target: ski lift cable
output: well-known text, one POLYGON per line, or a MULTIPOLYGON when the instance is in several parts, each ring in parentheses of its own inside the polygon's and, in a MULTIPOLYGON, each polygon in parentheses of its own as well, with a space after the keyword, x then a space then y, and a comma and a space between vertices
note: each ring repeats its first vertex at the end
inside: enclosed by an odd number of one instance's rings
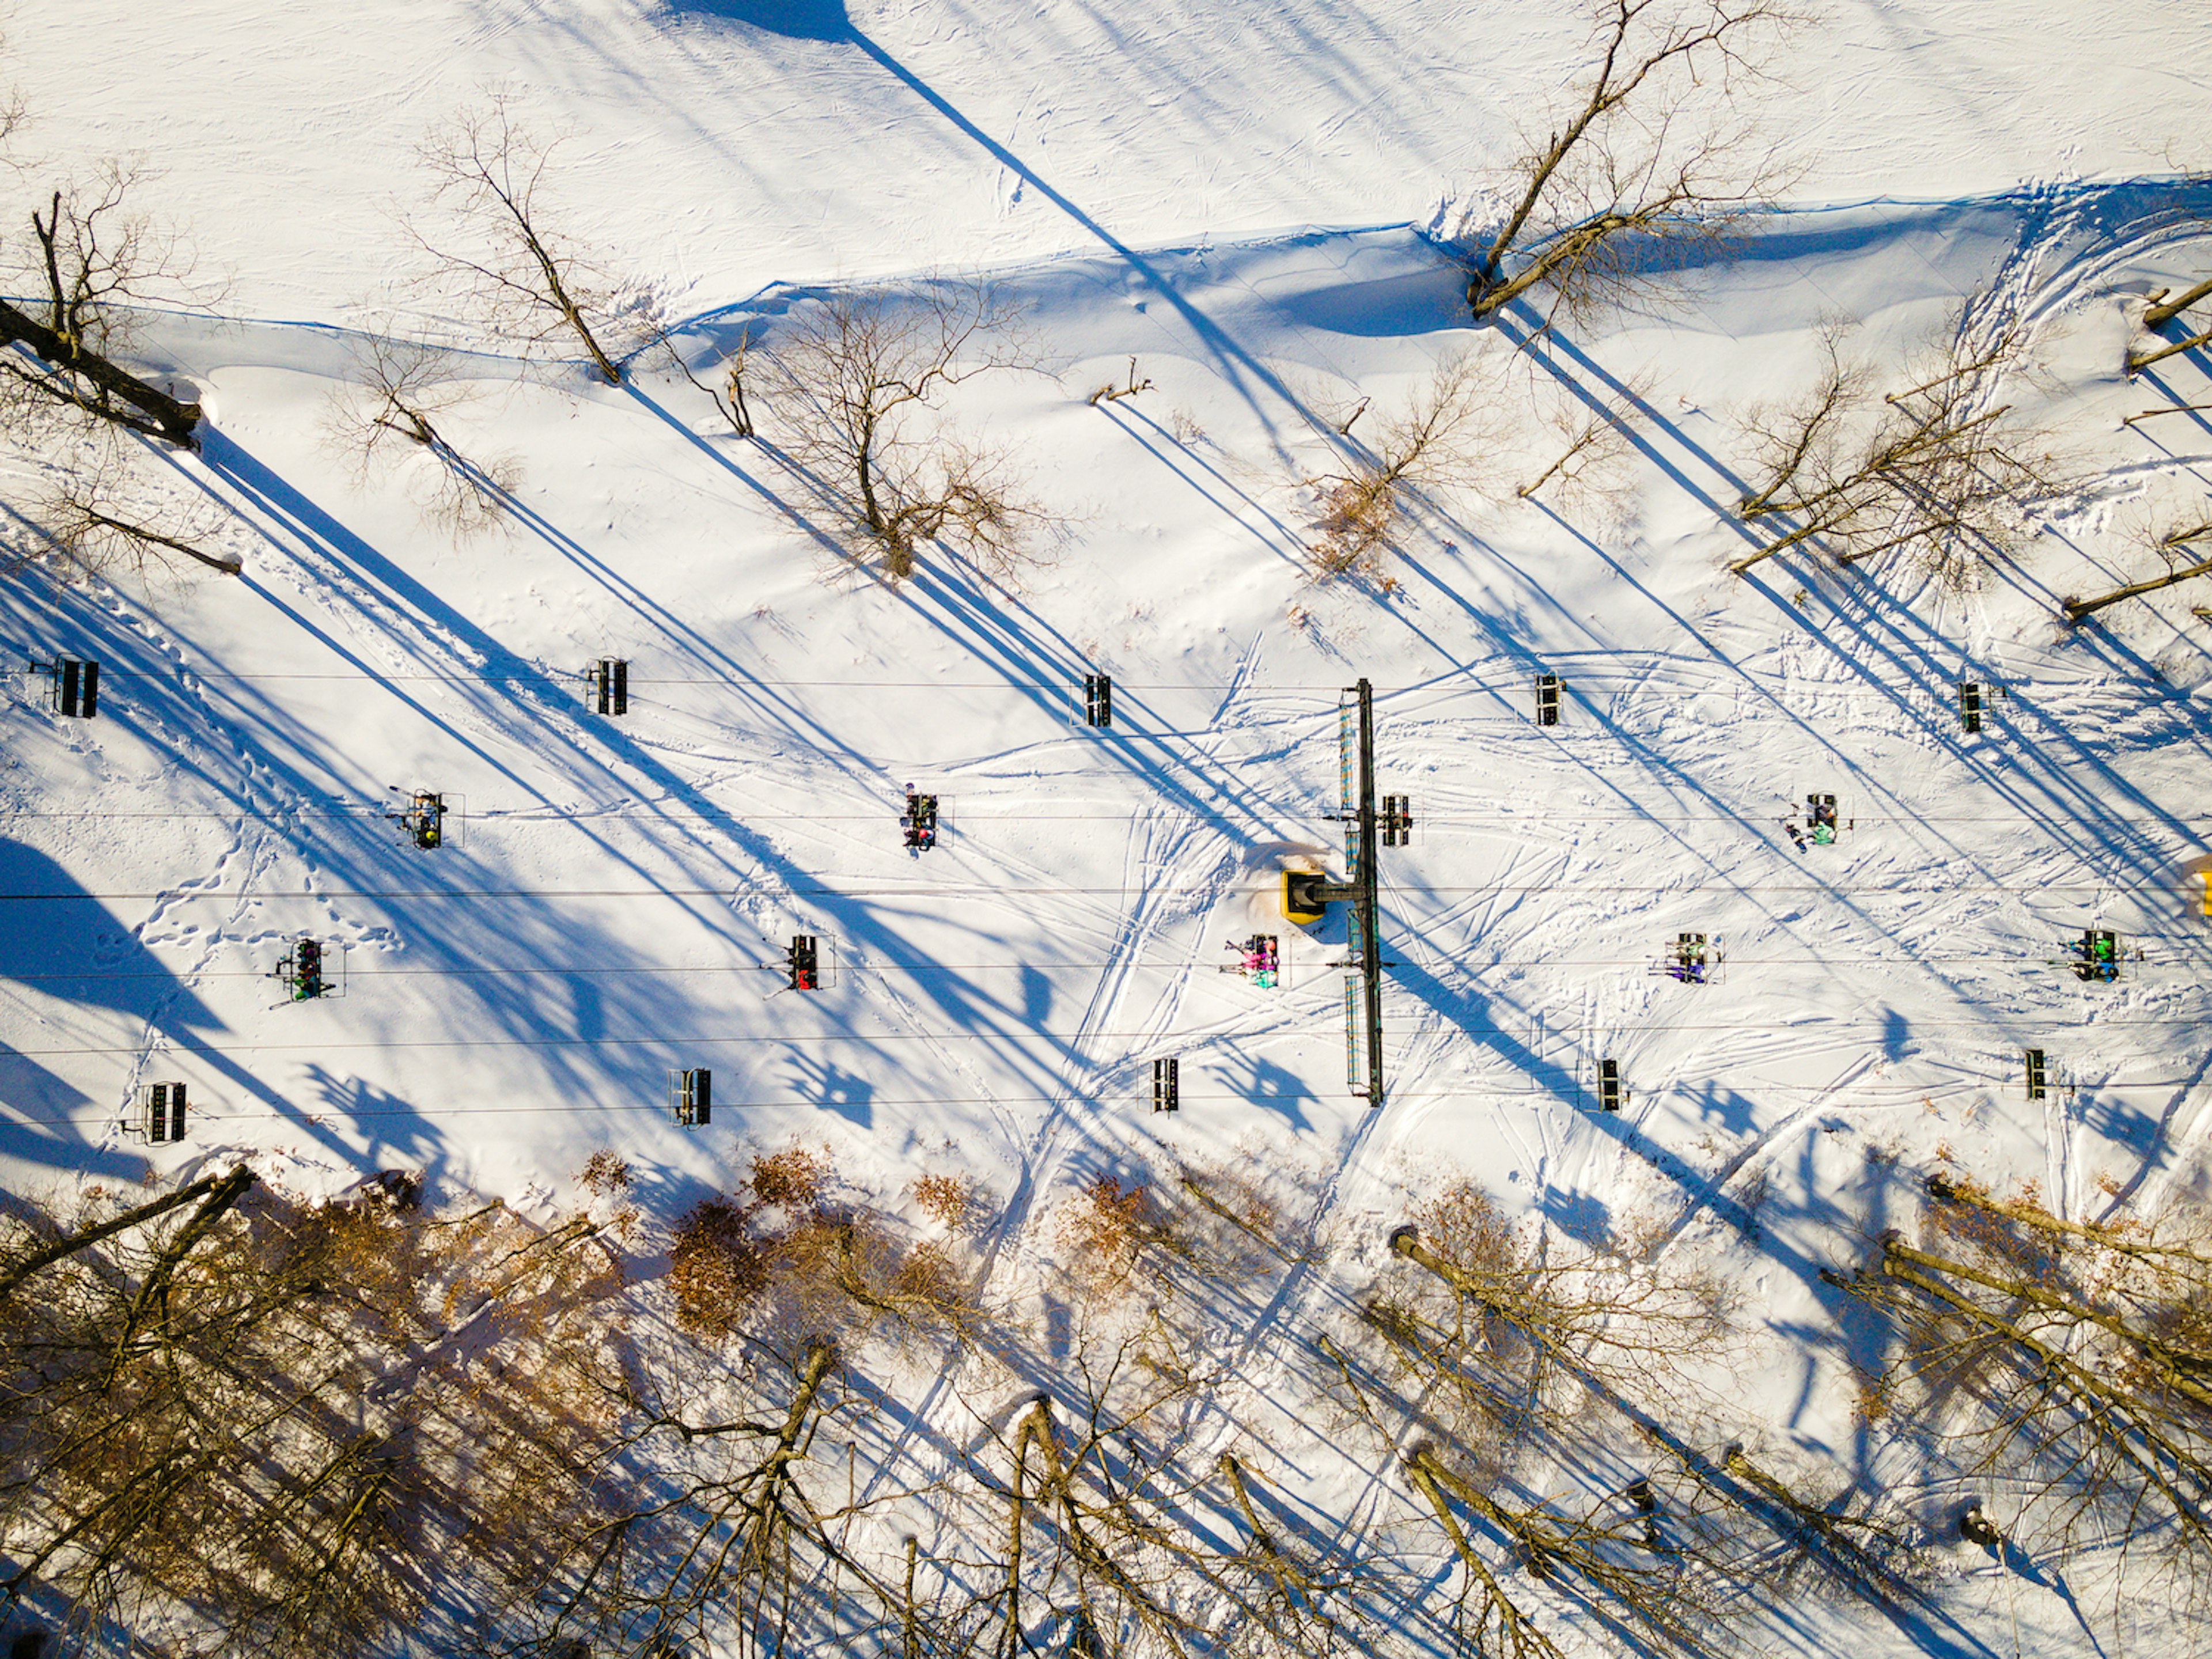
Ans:
MULTIPOLYGON (((884 820, 885 812, 718 812, 659 807, 647 802, 485 809, 467 814, 472 825, 496 819, 519 823, 599 822, 625 819, 756 823, 873 823, 884 820)), ((49 811, 0 807, 0 819, 246 823, 258 820, 320 819, 369 822, 386 817, 389 810, 377 805, 271 806, 258 811, 149 811, 96 809, 49 811)), ((1763 825, 1784 823, 1791 811, 1770 808, 1733 812, 1662 814, 1637 811, 1504 811, 1466 814, 1430 810, 1420 819, 1424 829, 1446 824, 1495 827, 1543 823, 1734 823, 1763 825)), ((963 802, 960 816, 963 826, 980 822, 1127 822, 1129 811, 1026 812, 979 809, 963 802)), ((1854 816, 1854 824, 1980 824, 2048 821, 2035 812, 1854 816)), ((1252 815, 1180 811, 1168 815, 1177 819, 1243 823, 1252 815)), ((2154 825, 2172 822, 2166 817, 2145 815, 2104 819, 2112 824, 2154 825)), ((1294 805, 1281 810, 1285 818, 1302 816, 1294 805)))
MULTIPOLYGON (((362 1109, 331 1106, 293 1111, 219 1112, 195 1105, 196 1121, 349 1122, 377 1118, 438 1119, 480 1115, 665 1115, 665 1103, 570 1105, 362 1109)), ((938 1095, 896 1097, 870 1096, 872 1107, 1053 1104, 1073 1097, 1100 1105, 1110 1103, 1116 1097, 1070 1090, 1059 1094, 938 1095)), ((1586 1110, 1573 1094, 1547 1088, 1500 1088, 1471 1085, 1443 1089, 1392 1090, 1393 1099, 1541 1100, 1571 1112, 1586 1110)), ((1884 1103, 1854 1100, 1854 1109, 1864 1110, 1869 1103, 1905 1107, 1932 1098, 1977 1093, 1993 1085, 1960 1083, 1935 1088, 1902 1084, 1895 1085, 1896 1100, 1884 1103)), ((714 1101, 714 1110, 793 1109, 817 1111, 835 1106, 834 1100, 793 1096, 772 1100, 714 1101)), ((1758 1085, 1765 1094, 1814 1098, 1837 1092, 1833 1085, 1758 1085)), ((1195 1092, 1182 1089, 1181 1100, 1253 1103, 1264 1097, 1235 1091, 1195 1092)), ((6 1121, 62 1125, 81 1124, 84 1116, 10 1114, 6 1121)), ((2088 1086, 2097 1093, 2177 1086, 2180 1079, 2088 1086)), ((1695 1084, 1661 1085, 1639 1091, 1648 1098, 1695 1084)), ((88 1109, 96 1122, 109 1109, 88 1109)), ((1316 1092, 1300 1097, 1316 1100, 1332 1097, 1316 1092)))
MULTIPOLYGON (((538 1036, 331 1040, 278 1042, 138 1042, 11 1050, 21 1058, 38 1059, 125 1054, 229 1056, 251 1054, 417 1050, 744 1047, 848 1043, 988 1042, 1009 1046, 1026 1037, 1060 1041, 1080 1039, 1179 1043, 1192 1049, 1285 1035, 1281 1030, 1194 1031, 1164 1035, 1156 1030, 1124 1032, 1057 1031, 1040 1028, 1008 1033, 977 1031, 720 1035, 601 1036, 538 1036)), ((1607 1027, 1602 1034, 1640 1037, 1648 1032, 1809 1034, 1832 1043, 1863 1030, 1879 1034, 1879 1028, 1835 1022, 1808 1024, 1780 1016, 1773 1019, 1607 1027)), ((2089 1034, 2115 1027, 2173 1029, 2200 1025, 2202 1018, 2097 1020, 2064 1030, 2089 1034)), ((1526 1022, 1506 1027, 1449 1026, 1446 1034, 1526 1039, 1526 1022)), ((1981 1030, 2008 1036, 1995 1021, 1954 1019, 1916 1022, 1916 1029, 1981 1030)), ((2016 1017, 2014 1023, 2043 1033, 2059 1029, 2029 1014, 2016 1017)), ((1552 1034, 1566 1036, 1598 1030, 1597 1026, 1547 1026, 1552 1034)))
MULTIPOLYGON (((779 898, 976 900, 1003 899, 1019 902, 1042 896, 1198 896, 1220 891, 1217 884, 1009 886, 918 883, 894 885, 782 887, 709 885, 612 888, 265 889, 190 888, 96 891, 0 892, 0 903, 298 900, 429 901, 468 902, 489 899, 779 898)), ((2136 893, 2179 891, 2174 884, 2160 881, 2124 885, 2109 880, 1913 883, 1775 883, 1720 881, 1628 884, 1571 879, 1530 883, 1393 884, 1393 890, 1409 895, 1446 896, 1591 893, 1665 896, 1707 893, 1802 896, 1931 895, 2087 891, 2122 897, 2136 893)))

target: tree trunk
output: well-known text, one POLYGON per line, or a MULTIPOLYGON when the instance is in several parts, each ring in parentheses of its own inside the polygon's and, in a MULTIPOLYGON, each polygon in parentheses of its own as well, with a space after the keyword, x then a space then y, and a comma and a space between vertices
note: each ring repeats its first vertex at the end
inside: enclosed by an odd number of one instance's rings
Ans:
POLYGON ((26 1279, 49 1265, 113 1235, 153 1219, 215 1189, 222 1177, 208 1176, 100 1224, 70 1235, 41 1249, 11 1268, 0 1279, 0 1297, 5 1297, 26 1279))
POLYGON ((2126 586, 2094 599, 2065 600, 2063 608, 2069 622, 2077 623, 2097 611, 2125 599, 2158 591, 2212 572, 2212 560, 2208 560, 2157 578, 2126 586))
POLYGON ((2144 327, 2154 330, 2172 319, 2189 307, 2212 293, 2212 278, 2209 278, 2186 290, 2178 297, 2169 301, 2154 301, 2148 307, 2143 318, 2144 327))
POLYGON ((2207 331, 2142 356, 2130 356, 2126 364, 2126 373, 2131 376, 2156 363, 2212 342, 2212 331, 2207 331))
MULTIPOLYGON (((140 412, 143 420, 114 410, 106 416, 118 423, 189 449, 197 449, 200 405, 176 399, 95 353, 75 346, 11 304, 0 300, 0 345, 26 343, 41 360, 79 377, 112 398, 118 398, 140 412)), ((87 413, 100 414, 98 408, 88 408, 87 413)))

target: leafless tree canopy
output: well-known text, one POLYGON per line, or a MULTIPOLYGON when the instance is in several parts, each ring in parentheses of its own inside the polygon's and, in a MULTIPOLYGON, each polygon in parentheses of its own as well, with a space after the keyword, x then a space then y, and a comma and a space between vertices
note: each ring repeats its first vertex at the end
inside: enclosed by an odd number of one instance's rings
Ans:
POLYGON ((2002 1475, 2007 1504, 1989 1524, 2036 1547, 2063 1547, 2081 1533, 2132 1538, 2138 1554, 2161 1555, 2194 1576, 2212 1566, 2212 1236, 2199 1212, 2177 1212, 2163 1224, 2069 1222, 2049 1212, 2032 1188, 2009 1199, 1968 1180, 1937 1177, 1929 1182, 1929 1204, 1920 1242, 1896 1231, 1885 1235, 1869 1265, 1838 1280, 1891 1321, 1898 1339, 1876 1392, 1877 1411, 1914 1417, 1958 1441, 1961 1462, 2002 1475))
POLYGON ((489 325, 505 337, 532 349, 561 340, 578 347, 610 385, 621 383, 622 371, 609 349, 613 304, 610 283, 592 258, 564 233, 544 188, 546 169, 559 141, 542 141, 516 121, 504 96, 493 96, 480 106, 463 110, 429 135, 418 153, 431 181, 432 223, 409 225, 416 241, 489 325))
POLYGON ((1800 544, 1824 548, 1844 566, 1885 554, 1901 553, 1948 586, 1967 586, 1983 564, 2009 556, 2027 533, 2035 507, 2060 491, 2054 458, 2045 439, 2003 402, 2006 375, 2021 368, 2027 344, 2024 328, 2013 316, 1970 307, 1961 312, 1943 349, 1916 370, 1912 382, 1875 400, 1869 372, 1849 358, 1837 331, 1824 336, 1824 366, 1815 384, 1791 404, 1753 410, 1747 421, 1756 486, 1736 509, 1747 521, 1795 520, 1763 546, 1729 566, 1737 574, 1800 544))
POLYGON ((973 560, 988 574, 1003 579, 1020 569, 1052 521, 1023 494, 1008 454, 954 430, 942 412, 945 398, 959 386, 993 371, 1036 368, 1035 358, 1014 330, 1017 316, 1011 302, 981 283, 940 283, 909 301, 847 294, 800 303, 757 352, 751 378, 786 434, 793 459, 813 474, 844 527, 850 551, 896 580, 912 575, 927 544, 939 543, 973 560))
POLYGON ((8 245, 23 288, 40 296, 32 311, 0 300, 0 392, 6 394, 5 417, 15 428, 42 421, 95 422, 187 448, 194 447, 199 410, 133 373, 118 360, 128 347, 128 307, 148 299, 174 296, 185 282, 186 260, 180 242, 157 231, 129 205, 136 178, 128 169, 111 166, 82 189, 57 190, 29 214, 30 238, 8 245))
POLYGON ((1620 297, 1635 284, 1638 263, 1653 242, 1716 240, 1745 213, 1771 198, 1781 178, 1756 152, 1749 130, 1726 106, 1730 87, 1756 72, 1763 54, 1803 19, 1780 0, 1598 0, 1593 65, 1547 137, 1533 142, 1512 167, 1507 216, 1474 263, 1468 301, 1480 320, 1543 283, 1571 313, 1620 297))
POLYGON ((405 339, 380 327, 363 335, 355 354, 355 376, 337 393, 330 431, 338 450, 352 458, 362 482, 381 466, 396 466, 412 475, 425 516, 459 537, 489 529, 501 521, 520 468, 510 457, 473 458, 459 448, 447 432, 448 419, 474 396, 455 355, 432 343, 405 339))
POLYGON ((2069 598, 2063 602, 2063 611, 2069 623, 2080 623, 2098 611, 2129 599, 2142 597, 2212 573, 2212 559, 2196 557, 2212 539, 2212 520, 2193 519, 2154 532, 2150 538, 2151 551, 2166 562, 2164 573, 2088 598, 2069 598))

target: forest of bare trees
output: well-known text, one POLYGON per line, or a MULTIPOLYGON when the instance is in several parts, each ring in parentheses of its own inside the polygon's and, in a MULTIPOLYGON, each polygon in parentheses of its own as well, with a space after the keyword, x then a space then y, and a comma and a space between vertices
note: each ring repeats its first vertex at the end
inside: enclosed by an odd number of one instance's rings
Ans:
POLYGON ((567 1211, 527 1221, 495 1200, 433 1211, 404 1176, 320 1203, 275 1191, 241 1165, 154 1195, 89 1189, 64 1208, 19 1209, 0 1250, 0 1519, 8 1543, 5 1602, 94 1651, 365 1656, 428 1632, 449 1651, 547 1659, 602 1653, 851 1651, 1000 1659, 1033 1651, 1141 1656, 1759 1651, 1768 1610, 1820 1597, 1918 1598, 1947 1553, 1994 1535, 2050 1557, 2125 1527, 2145 1571, 2198 1575, 2205 1565, 2207 1232, 2193 1212, 2151 1224, 2061 1222, 2035 1200, 1936 1177, 1917 1236, 1892 1232, 1833 1280, 1893 1332, 1866 1409, 1883 1432, 1923 1439, 1952 1480, 2004 1474, 1955 1525, 1761 1443, 1721 1379, 1753 1340, 1713 1267, 1571 1240, 1455 1176, 1414 1193, 1387 1240, 1345 1237, 1295 1172, 1248 1162, 1091 1176, 1038 1215, 1011 1252, 994 1197, 951 1173, 884 1195, 848 1184, 826 1152, 795 1145, 754 1155, 746 1181, 659 1234, 632 1203, 629 1166, 595 1154, 567 1211), (1335 1514, 1305 1455, 1322 1449, 1381 1486, 1335 1514))

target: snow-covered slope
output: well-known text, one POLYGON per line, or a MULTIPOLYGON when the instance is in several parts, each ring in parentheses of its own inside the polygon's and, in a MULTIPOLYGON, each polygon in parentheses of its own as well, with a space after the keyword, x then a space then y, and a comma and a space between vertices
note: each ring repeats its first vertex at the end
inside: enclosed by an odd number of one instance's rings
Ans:
MULTIPOLYGON (((421 126, 489 78, 579 132, 559 179, 579 223, 671 298, 697 355, 846 277, 912 286, 933 266, 990 265, 1052 371, 979 383, 961 413, 1007 442, 1067 531, 1012 588, 934 556, 902 587, 840 574, 805 480, 665 372, 617 390, 485 354, 454 433, 519 467, 512 526, 458 545, 417 514, 402 474, 360 482, 327 433, 353 342, 338 326, 149 318, 147 352, 205 389, 213 433, 174 478, 234 508, 238 580, 0 589, 10 650, 100 661, 100 717, 59 720, 18 677, 0 714, 0 1151, 12 1187, 181 1172, 242 1152, 310 1190, 396 1166, 527 1204, 614 1147, 658 1219, 733 1182, 747 1148, 801 1135, 891 1196, 920 1169, 958 1164, 1008 1201, 999 1237, 1018 1250, 1073 1177, 1244 1146, 1316 1169, 1350 1261, 1369 1261, 1410 1179, 1455 1166, 1582 1240, 1705 1251, 1741 1279, 1768 1336, 1741 1383, 1784 1440, 1863 1474, 1846 1322, 1818 1273, 1890 1220, 1898 1165, 2038 1180, 2055 1208, 2089 1217, 2201 1182, 2211 659, 2187 588, 2064 630, 2055 599, 2142 574, 2130 517, 2200 490, 2212 429, 2193 416, 2123 428, 2139 409, 2208 400, 2196 357, 2126 382, 2127 298, 2212 269, 2201 184, 2046 182, 2161 169, 2166 139, 2203 128, 2203 85, 2158 76, 2200 15, 2154 4, 2064 30, 2038 4, 1844 5, 1796 68, 1808 197, 1893 200, 1775 214, 1725 260, 1666 274, 1644 308, 1536 343, 1533 400, 1504 409, 1488 495, 1448 493, 1417 514, 1389 590, 1310 580, 1311 476, 1334 464, 1313 414, 1367 393, 1387 413, 1452 353, 1501 343, 1466 328, 1462 273, 1422 228, 1464 204, 1578 36, 1546 5, 1104 9, 558 3, 264 9, 107 3, 11 25, 39 144, 62 158, 145 147, 204 251, 236 267, 234 312, 343 320, 390 263, 385 220, 421 126), (1974 292, 2008 295, 2034 324, 2034 388, 2081 484, 2021 559, 1959 595, 1902 569, 1778 559, 1738 580, 1744 410, 1808 380, 1819 327, 1841 317, 1893 365, 1974 292), (1339 921, 1300 933, 1272 918, 1285 857, 1337 858, 1338 708, 1356 678, 1376 687, 1382 787, 1412 796, 1417 842, 1384 854, 1389 1103, 1377 1113, 1346 1091, 1339 921), (1536 412, 1636 386, 1635 441, 1600 489, 1515 499, 1565 442, 1536 412), (345 943, 345 995, 298 1006, 267 975, 302 932, 345 943), (121 1127, 140 1084, 191 1084, 190 1140, 149 1151, 121 1127), (2077 982, 2062 941, 2094 923, 2142 951, 2117 987, 2077 982), (795 932, 832 941, 836 981, 818 996, 778 994, 777 955, 795 932), (1224 941, 1267 926, 1285 939, 1283 988, 1218 973, 1224 941), (417 851, 387 817, 416 788, 457 803, 450 844, 417 851), (907 783, 945 800, 944 844, 913 856, 895 822, 907 783), (604 655, 630 663, 630 714, 589 713, 576 672, 604 655), (1679 932, 1718 939, 1725 967, 1703 987, 1657 971, 1679 932), (669 1121, 669 1070, 713 1068, 714 1125, 669 1121), (1832 848, 1796 845, 1808 792, 1834 793, 1846 827, 1832 848), (1111 731, 1070 718, 1080 674, 1114 675, 1111 731), (1184 1107, 1172 1121, 1146 1109, 1152 1060, 1180 1057, 1184 1107), (1563 723, 1533 723, 1533 678, 1562 677, 1563 723), (1619 1119, 1591 1110, 1604 1058, 1631 1091, 1619 1119), (1988 688, 1984 728, 1961 731, 1958 682, 1988 688), (1087 404, 1132 358, 1151 390, 1087 404), (2065 1086, 2025 1098, 2024 1048, 2065 1086)), ((2024 1616, 2060 1652, 2080 1626, 2048 1595, 2024 1616)), ((1958 1606, 1997 1631, 2008 1610, 1979 1584, 1958 1606)))
MULTIPOLYGON (((495 86, 543 132, 571 131, 551 180, 577 231, 615 252, 614 268, 663 292, 678 313, 739 298, 773 281, 881 276, 1079 251, 1231 238, 1297 224, 1452 221, 1577 73, 1585 37, 1576 9, 1538 0, 1273 1, 1263 8, 1212 4, 985 6, 939 0, 376 0, 344 7, 94 0, 65 9, 20 7, 8 23, 8 58, 35 114, 27 148, 65 168, 100 155, 141 154, 161 175, 147 202, 190 226, 206 259, 232 272, 229 308, 247 314, 339 319, 384 281, 399 249, 389 210, 420 196, 413 150, 432 123, 495 86)), ((1967 197, 2038 179, 2107 178, 2201 164, 2209 96, 2186 44, 2204 20, 2191 0, 2072 12, 2039 0, 1838 0, 1783 53, 1767 129, 1806 200, 1967 197)))

